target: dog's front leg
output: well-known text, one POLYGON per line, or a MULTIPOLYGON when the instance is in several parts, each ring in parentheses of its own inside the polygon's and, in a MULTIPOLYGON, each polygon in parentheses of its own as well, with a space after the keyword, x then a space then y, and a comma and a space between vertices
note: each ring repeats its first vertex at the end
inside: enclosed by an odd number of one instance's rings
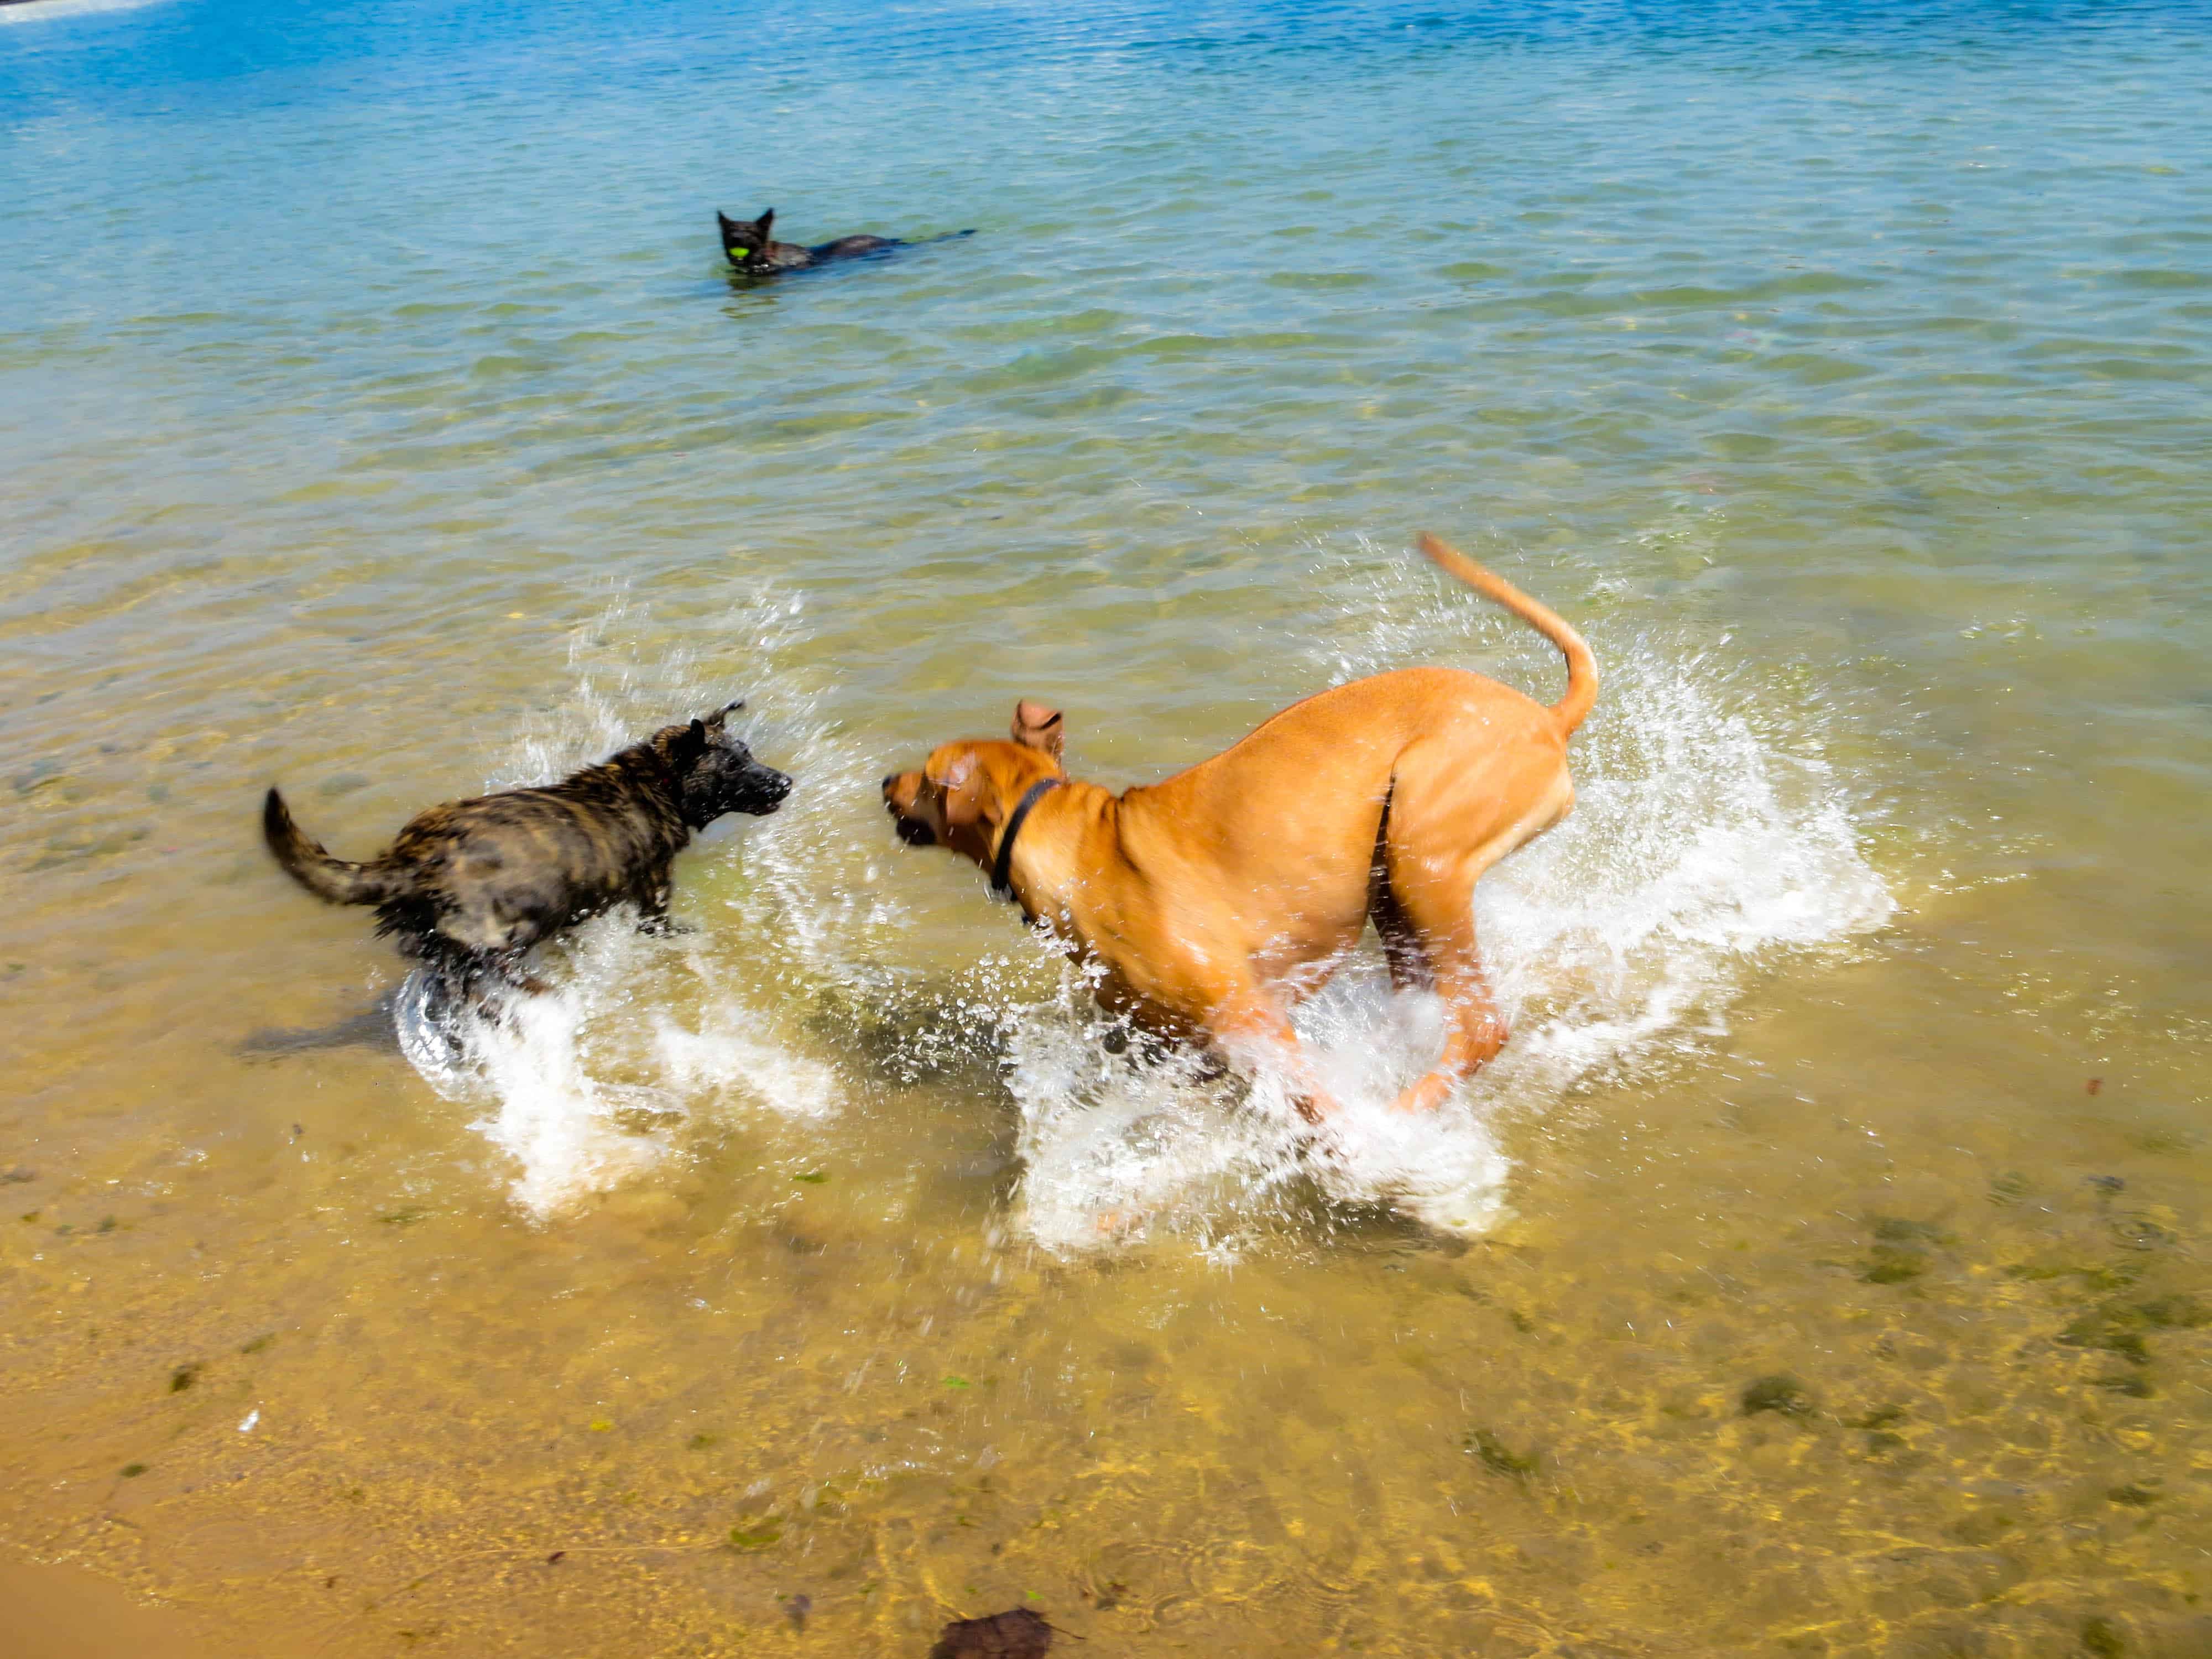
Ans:
POLYGON ((527 951, 526 948, 494 953, 487 957, 486 961, 492 975, 507 986, 529 995, 543 995, 551 989, 550 985, 528 970, 524 963, 527 951))
POLYGON ((1320 1124, 1335 1114, 1339 1104, 1322 1084, 1290 1019, 1270 995, 1257 984, 1247 986, 1217 1003, 1206 1023, 1215 1041, 1233 1057, 1250 1059, 1263 1066, 1272 1063, 1287 1078, 1297 1109, 1310 1123, 1320 1124))
POLYGON ((671 884, 664 883, 642 890, 635 897, 641 914, 640 932, 652 937, 671 937, 695 933, 697 928, 672 920, 667 913, 672 893, 671 884))

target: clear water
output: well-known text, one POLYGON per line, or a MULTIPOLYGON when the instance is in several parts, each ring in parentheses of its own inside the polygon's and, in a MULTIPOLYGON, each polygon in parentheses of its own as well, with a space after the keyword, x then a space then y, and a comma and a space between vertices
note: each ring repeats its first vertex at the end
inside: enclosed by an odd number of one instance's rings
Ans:
POLYGON ((179 1601, 239 1652, 917 1652, 943 1619, 1024 1602, 1107 1653, 2175 1652, 2212 1642, 2205 1109, 2212 1036, 2201 864, 2212 741, 2210 17, 2202 7, 1498 8, 1470 20, 1407 6, 303 7, 41 0, 0 9, 1 933, 13 1087, 0 1097, 1 1540, 179 1601), (1379 1109, 1435 1048, 1437 1012, 1357 962, 1300 1016, 1351 1112, 1317 1145, 1270 1084, 1115 1057, 1079 983, 950 859, 894 845, 873 780, 1034 695, 1066 709, 1075 769, 1117 785, 1165 776, 1319 686, 1393 665, 1448 660, 1552 696, 1556 659, 1404 554, 1416 528, 1452 537, 1585 627, 1606 694, 1575 748, 1576 817, 1488 879, 1479 918, 1516 1039, 1432 1123, 1379 1109), (679 866, 678 938, 597 923, 546 965, 557 990, 509 1028, 438 1039, 362 915, 314 906, 256 845, 258 792, 281 781, 311 830, 358 855, 428 801, 562 772, 676 714, 742 694, 756 747, 801 781, 782 814, 714 832, 679 866), (761 288, 726 280, 711 216, 775 205, 782 235, 977 234, 761 288), (1786 1372, 1803 1409, 1746 1411, 1746 1389, 1786 1372))

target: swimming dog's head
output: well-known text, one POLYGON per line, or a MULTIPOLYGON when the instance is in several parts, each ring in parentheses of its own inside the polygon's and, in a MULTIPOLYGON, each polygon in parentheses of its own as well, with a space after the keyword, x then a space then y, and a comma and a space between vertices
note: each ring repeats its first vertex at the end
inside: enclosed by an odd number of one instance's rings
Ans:
POLYGON ((775 210, 771 207, 754 222, 733 220, 718 210, 717 218, 726 256, 738 270, 767 270, 772 241, 771 230, 775 210))
POLYGON ((653 739, 677 781, 685 822, 696 830, 730 811, 763 816, 774 812, 791 791, 792 778, 757 761, 744 743, 726 732, 726 714, 743 705, 734 702, 704 719, 694 719, 687 726, 667 727, 653 739))
POLYGON ((882 780, 882 794, 897 834, 908 846, 943 845, 987 866, 992 862, 995 832, 1031 786, 1046 778, 1063 777, 1064 733, 1060 713, 1025 700, 1016 706, 1011 740, 963 739, 938 746, 920 770, 890 775, 882 780))

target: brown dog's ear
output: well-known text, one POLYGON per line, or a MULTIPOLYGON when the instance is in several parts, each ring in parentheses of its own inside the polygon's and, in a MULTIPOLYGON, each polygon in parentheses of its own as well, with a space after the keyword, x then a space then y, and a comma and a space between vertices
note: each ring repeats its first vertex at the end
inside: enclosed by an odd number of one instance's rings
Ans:
POLYGON ((1064 732, 1061 712, 1026 699, 1018 702, 1011 728, 1013 742, 1046 753, 1058 762, 1064 753, 1064 732))
POLYGON ((939 785, 944 793, 944 817, 949 828, 971 827, 981 817, 984 781, 983 772, 972 754, 961 755, 948 769, 939 785))

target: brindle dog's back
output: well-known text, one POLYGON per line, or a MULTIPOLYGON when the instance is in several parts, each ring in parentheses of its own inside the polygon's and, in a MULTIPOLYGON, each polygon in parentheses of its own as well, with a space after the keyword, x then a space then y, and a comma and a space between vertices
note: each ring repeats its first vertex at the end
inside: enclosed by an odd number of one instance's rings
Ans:
POLYGON ((470 951, 520 951, 567 926, 620 902, 634 902, 651 916, 665 907, 667 871, 690 837, 667 769, 648 742, 557 783, 428 808, 405 825, 386 857, 417 877, 414 891, 379 907, 380 933, 406 933, 434 929, 470 951))
POLYGON ((409 954, 477 973, 489 969, 516 980, 520 958, 532 945, 579 921, 622 902, 635 903, 651 926, 666 911, 672 862, 695 831, 732 811, 761 815, 775 811, 790 788, 789 778, 762 764, 723 728, 726 708, 708 720, 671 726, 556 785, 502 793, 429 808, 410 821, 386 853, 361 864, 336 859, 300 830, 273 787, 264 805, 264 838, 281 865, 308 890, 333 902, 375 905, 380 933, 395 935, 409 954))

